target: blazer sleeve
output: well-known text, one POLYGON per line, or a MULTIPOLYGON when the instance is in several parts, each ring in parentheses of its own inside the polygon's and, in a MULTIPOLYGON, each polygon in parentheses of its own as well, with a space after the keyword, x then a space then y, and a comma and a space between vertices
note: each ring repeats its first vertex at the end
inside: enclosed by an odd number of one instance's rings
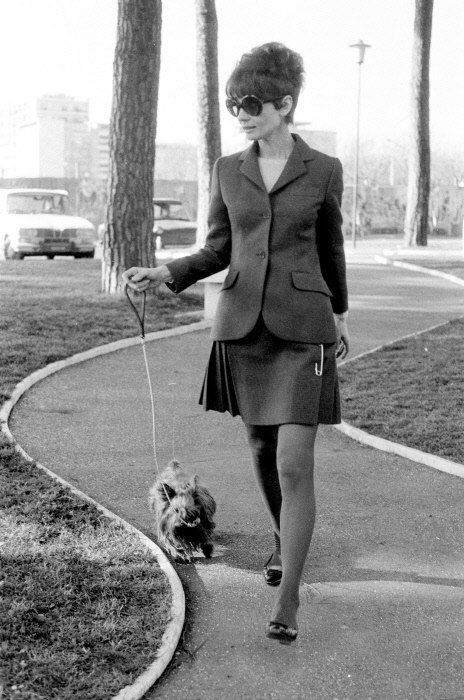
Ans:
POLYGON ((231 246, 231 227, 227 208, 222 197, 220 179, 220 165, 221 159, 217 160, 213 168, 210 201, 208 217, 208 233, 204 247, 191 255, 180 258, 166 264, 174 281, 165 284, 175 293, 179 293, 197 281, 226 268, 230 264, 231 246))
POLYGON ((343 242, 341 205, 343 190, 343 174, 342 165, 339 159, 334 158, 324 201, 318 213, 318 218, 316 224, 316 238, 320 263, 322 274, 332 294, 331 300, 334 313, 344 313, 348 308, 348 298, 346 276, 346 266, 343 242))

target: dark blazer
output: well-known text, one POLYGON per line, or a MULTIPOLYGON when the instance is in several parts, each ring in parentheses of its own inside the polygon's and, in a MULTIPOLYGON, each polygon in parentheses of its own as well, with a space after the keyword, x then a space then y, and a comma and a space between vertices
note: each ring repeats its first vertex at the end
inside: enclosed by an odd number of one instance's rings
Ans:
POLYGON ((270 192, 266 191, 259 169, 257 141, 242 153, 219 158, 214 167, 208 223, 209 231, 204 247, 192 255, 168 263, 174 282, 167 284, 176 294, 197 281, 230 266, 221 290, 212 332, 212 339, 226 341, 242 338, 253 329, 261 312, 268 330, 280 338, 295 341, 315 343, 331 343, 337 341, 333 313, 341 313, 347 310, 347 293, 340 206, 343 188, 341 164, 339 160, 312 149, 298 135, 293 135, 295 145, 282 173, 270 192))

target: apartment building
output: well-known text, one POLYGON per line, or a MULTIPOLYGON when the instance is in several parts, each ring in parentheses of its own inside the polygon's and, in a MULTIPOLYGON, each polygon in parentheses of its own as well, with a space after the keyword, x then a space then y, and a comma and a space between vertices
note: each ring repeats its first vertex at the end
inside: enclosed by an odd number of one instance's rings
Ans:
POLYGON ((46 177, 79 178, 88 165, 90 157, 89 128, 89 101, 81 101, 65 95, 43 95, 23 102, 6 106, 0 109, 0 177, 5 178, 28 177, 46 177))

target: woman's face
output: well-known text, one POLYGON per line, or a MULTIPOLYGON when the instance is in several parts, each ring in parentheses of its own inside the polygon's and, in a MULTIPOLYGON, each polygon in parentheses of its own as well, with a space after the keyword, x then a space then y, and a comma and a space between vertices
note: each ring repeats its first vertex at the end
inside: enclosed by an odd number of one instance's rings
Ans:
POLYGON ((282 112, 286 110, 278 110, 271 101, 263 104, 261 113, 257 116, 249 116, 242 107, 238 115, 240 125, 248 140, 252 141, 260 139, 267 139, 274 133, 279 132, 285 122, 282 112))

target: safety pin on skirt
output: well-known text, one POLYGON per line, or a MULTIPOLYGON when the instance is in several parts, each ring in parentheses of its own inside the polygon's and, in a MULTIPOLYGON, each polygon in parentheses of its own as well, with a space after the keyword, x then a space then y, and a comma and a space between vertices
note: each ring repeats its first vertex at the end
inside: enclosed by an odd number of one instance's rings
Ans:
POLYGON ((320 364, 320 368, 318 368, 318 364, 316 361, 315 366, 315 374, 318 376, 322 376, 323 372, 324 358, 324 345, 320 344, 321 353, 320 364))

